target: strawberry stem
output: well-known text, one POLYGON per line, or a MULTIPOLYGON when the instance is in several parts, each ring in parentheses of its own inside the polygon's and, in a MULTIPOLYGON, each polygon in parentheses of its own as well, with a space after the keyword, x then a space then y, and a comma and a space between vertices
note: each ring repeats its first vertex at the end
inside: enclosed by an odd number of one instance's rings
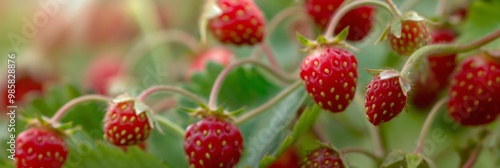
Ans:
POLYGON ((473 42, 465 45, 447 44, 439 44, 429 45, 422 47, 417 50, 409 57, 400 73, 403 78, 408 80, 412 83, 410 76, 412 72, 417 72, 416 68, 418 68, 418 64, 422 59, 426 58, 429 54, 434 53, 445 54, 454 53, 467 52, 478 48, 495 40, 500 37, 500 29, 490 34, 483 38, 473 42))
POLYGON ((191 92, 181 88, 173 86, 167 85, 156 85, 158 86, 153 86, 143 91, 137 98, 138 101, 143 101, 148 97, 153 94, 160 91, 166 91, 173 92, 181 94, 186 97, 189 98, 195 102, 199 104, 203 104, 205 101, 201 98, 199 97, 195 94, 191 92))
POLYGON ((298 6, 291 6, 281 11, 273 17, 271 21, 269 22, 267 26, 266 33, 267 34, 265 37, 269 38, 271 33, 274 31, 279 24, 289 17, 293 16, 297 16, 297 14, 302 14, 303 12, 303 11, 302 7, 298 6))
POLYGON ((402 15, 398 8, 392 0, 385 0, 387 4, 388 4, 391 9, 392 13, 397 17, 402 17, 402 15))
POLYGON ((447 102, 448 102, 448 98, 443 98, 434 105, 427 117, 421 130, 419 138, 417 142, 417 145, 415 149, 414 153, 418 154, 421 153, 424 146, 424 143, 428 132, 431 127, 433 122, 442 106, 447 102))
POLYGON ((125 72, 125 73, 129 72, 130 68, 139 61, 139 59, 146 55, 146 53, 150 51, 150 49, 154 48, 161 44, 172 42, 177 42, 185 45, 192 51, 197 51, 200 47, 195 38, 189 34, 181 30, 167 30, 163 31, 159 31, 146 35, 142 40, 137 42, 127 54, 124 60, 121 65, 121 72, 125 72))
POLYGON ((270 64, 273 69, 273 71, 281 71, 279 64, 276 58, 276 56, 273 51, 271 46, 270 46, 269 42, 265 41, 263 41, 261 45, 260 45, 266 56, 270 64))
POLYGON ((159 115, 155 115, 155 119, 157 120, 159 124, 161 124, 172 131, 179 135, 179 136, 184 137, 185 133, 185 130, 180 127, 180 126, 168 119, 164 117, 159 115))
POLYGON ((63 105, 54 115, 50 120, 49 122, 52 124, 54 124, 58 122, 70 109, 80 103, 93 100, 104 101, 108 102, 111 101, 111 98, 105 96, 93 94, 89 95, 86 95, 75 98, 63 105))
POLYGON ((288 87, 282 91, 272 99, 268 101, 264 104, 242 115, 234 120, 234 122, 236 125, 240 124, 257 115, 271 107, 291 93, 300 86, 301 86, 302 82, 301 80, 298 80, 292 84, 288 87))
POLYGON ((324 33, 324 36, 328 39, 332 38, 333 36, 334 29, 336 28, 338 23, 343 16, 348 12, 353 9, 359 6, 366 5, 374 5, 380 7, 389 11, 395 15, 398 15, 387 5, 388 4, 383 2, 372 0, 360 0, 358 1, 353 1, 353 2, 346 5, 342 5, 342 7, 336 12, 334 14, 330 19, 330 21, 327 28, 324 33))
POLYGON ((447 9, 447 1, 445 0, 438 0, 438 7, 436 8, 436 12, 437 16, 441 17, 441 19, 446 19, 448 14, 447 9))
POLYGON ((365 149, 360 148, 356 147, 347 147, 343 149, 339 152, 343 155, 350 153, 356 153, 363 154, 369 157, 374 160, 374 161, 379 162, 383 159, 382 158, 371 152, 365 149))
POLYGON ((214 83, 210 94, 208 106, 211 109, 216 109, 216 103, 219 92, 220 89, 223 83, 222 83, 229 73, 229 72, 238 67, 244 64, 250 63, 251 64, 259 66, 272 73, 281 80, 287 82, 296 80, 296 75, 292 75, 286 74, 281 71, 277 71, 273 68, 268 66, 260 61, 252 58, 248 58, 246 59, 242 59, 226 67, 219 75, 214 83))

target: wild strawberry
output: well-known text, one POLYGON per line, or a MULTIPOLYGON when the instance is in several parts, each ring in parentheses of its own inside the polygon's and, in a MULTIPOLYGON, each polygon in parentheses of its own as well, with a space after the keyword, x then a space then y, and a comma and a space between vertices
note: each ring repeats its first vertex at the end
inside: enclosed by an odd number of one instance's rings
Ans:
POLYGON ((402 56, 408 56, 412 54, 416 50, 425 45, 429 43, 431 38, 431 35, 425 23, 424 19, 420 17, 417 13, 409 12, 400 20, 396 20, 401 24, 392 24, 390 28, 390 32, 388 35, 388 39, 391 47, 393 51, 402 56), (395 27, 399 25, 401 27, 395 27))
POLYGON ((325 109, 335 113, 344 111, 352 100, 355 94, 357 79, 357 61, 354 55, 345 49, 334 46, 330 46, 321 46, 314 50, 311 55, 307 56, 302 62, 300 76, 305 83, 306 89, 307 91, 318 105, 325 109))
POLYGON ((118 57, 109 54, 105 55, 100 55, 93 60, 88 67, 86 71, 85 78, 86 83, 84 84, 88 87, 94 90, 99 94, 106 95, 110 95, 110 88, 112 80, 119 76, 121 72, 121 66, 122 60, 118 57))
POLYGON ((398 73, 392 70, 384 70, 375 76, 372 80, 367 87, 366 93, 365 108, 367 117, 373 125, 378 125, 385 122, 389 121, 398 115, 402 111, 406 104, 406 92, 402 90, 406 84, 400 83, 401 78, 398 73))
POLYGON ((255 4, 253 0, 217 0, 217 5, 221 8, 222 12, 218 17, 209 20, 210 29, 217 39, 223 43, 233 44, 238 45, 244 45, 242 44, 252 45, 261 42, 264 36, 265 19, 263 14, 259 7, 255 4))
POLYGON ((298 152, 292 147, 288 149, 267 168, 299 168, 300 166, 300 161, 298 152))
POLYGON ((195 59, 191 64, 188 69, 186 75, 186 80, 187 80, 191 77, 193 73, 200 71, 202 71, 205 69, 205 65, 210 61, 212 61, 220 64, 224 66, 227 66, 230 62, 235 57, 233 52, 230 49, 222 47, 216 47, 207 50, 203 52, 198 56, 195 59))
MULTIPOLYGON (((455 57, 456 59, 456 54, 450 54, 445 56, 439 55, 430 55, 427 57, 430 68, 427 71, 427 75, 421 76, 419 80, 416 81, 413 93, 412 101, 416 107, 420 107, 424 108, 430 106, 435 100, 440 90, 444 89, 448 84, 450 80, 451 75, 456 66, 455 57)), ((452 30, 446 29, 437 29, 432 32, 432 37, 431 44, 444 43, 450 43, 455 39, 455 34, 452 30)))
POLYGON ((304 163, 302 165, 303 168, 344 168, 345 166, 338 152, 335 152, 333 149, 325 147, 321 147, 316 149, 307 155, 308 156, 304 159, 304 163))
POLYGON ((123 96, 116 99, 109 103, 107 111, 104 120, 104 139, 117 146, 123 146, 136 145, 141 143, 145 141, 149 137, 152 126, 145 112, 138 114, 135 105, 135 100, 127 96, 123 96))
POLYGON ((500 106, 498 102, 500 102, 500 61, 494 59, 487 53, 481 53, 481 54, 467 58, 460 64, 458 71, 454 73, 449 96, 448 111, 451 117, 459 123, 463 125, 482 125, 490 123, 494 121, 500 113, 500 106))
MULTIPOLYGON (((339 33, 348 26, 350 27, 350 31, 348 37, 347 35, 347 40, 354 41, 359 41, 366 37, 371 30, 373 22, 373 18, 374 8, 371 6, 360 6, 350 11, 343 16, 335 29, 334 33, 337 34, 339 33)), ((345 0, 306 0, 305 3, 306 9, 308 13, 313 19, 316 24, 322 29, 326 28, 333 14, 337 11, 339 7, 345 0)))
POLYGON ((41 93, 43 89, 43 81, 40 81, 32 76, 27 74, 21 74, 16 76, 16 80, 14 85, 10 85, 10 89, 14 89, 13 87, 15 87, 15 91, 13 99, 9 98, 9 89, 7 83, 3 84, 1 86, 2 95, 1 99, 3 104, 1 108, 5 110, 5 111, 9 111, 4 107, 11 105, 10 100, 14 100, 15 104, 20 104, 25 98, 29 93, 41 93))
POLYGON ((24 131, 19 134, 16 141, 16 163, 18 168, 33 167, 43 167, 58 168, 62 167, 67 157, 68 153, 68 148, 66 143, 63 138, 63 136, 56 133, 52 130, 48 128, 40 127, 32 127, 24 131))
POLYGON ((228 122, 213 116, 209 116, 187 127, 184 144, 184 149, 189 161, 191 167, 234 167, 240 159, 243 149, 243 141, 242 136, 238 128, 234 125, 228 122))

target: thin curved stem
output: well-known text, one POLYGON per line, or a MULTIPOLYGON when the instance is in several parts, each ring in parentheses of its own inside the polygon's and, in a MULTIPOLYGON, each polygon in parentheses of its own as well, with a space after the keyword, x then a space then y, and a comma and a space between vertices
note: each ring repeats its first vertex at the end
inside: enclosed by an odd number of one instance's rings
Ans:
POLYGON ((302 80, 298 80, 292 84, 277 95, 272 99, 268 101, 264 104, 246 113, 235 119, 234 123, 237 125, 246 121, 254 116, 259 114, 267 109, 271 107, 278 102, 290 94, 302 84, 302 80))
POLYGON ((417 145, 415 150, 414 153, 421 153, 424 146, 424 143, 428 132, 431 127, 433 122, 442 106, 448 101, 448 98, 443 98, 434 105, 427 117, 421 130, 417 145))
MULTIPOLYGON (((373 143, 375 150, 375 152, 374 152, 376 156, 381 157, 385 155, 385 148, 382 139, 381 135, 381 131, 379 127, 376 127, 371 124, 368 120, 366 120, 366 124, 368 128, 370 135, 372 138, 373 143)), ((354 99, 357 105, 364 107, 364 101, 363 97, 365 97, 364 95, 357 91, 354 99)), ((363 110, 364 110, 364 108, 360 108, 363 110)))
POLYGON ((385 0, 387 4, 388 4, 391 9, 393 14, 395 14, 395 16, 399 17, 403 16, 402 15, 400 11, 393 1, 391 0, 385 0))
POLYGON ((152 111, 156 113, 167 110, 167 109, 171 109, 171 108, 176 106, 178 104, 177 99, 171 97, 169 98, 165 98, 167 99, 160 100, 157 102, 155 104, 152 108, 152 111))
POLYGON ((111 101, 111 98, 105 96, 93 94, 91 95, 86 95, 75 98, 63 105, 54 115, 50 120, 50 123, 55 123, 57 122, 64 117, 65 114, 73 107, 80 103, 82 103, 88 101, 96 101, 94 100, 100 101, 104 101, 108 102, 111 101))
POLYGON ((478 40, 471 43, 465 45, 447 44, 437 44, 425 46, 417 50, 409 57, 400 73, 402 77, 406 79, 410 79, 411 72, 417 72, 413 69, 417 68, 417 64, 424 58, 426 58, 429 54, 434 53, 446 54, 451 53, 455 53, 471 51, 491 42, 496 39, 500 37, 500 29, 499 29, 484 37, 478 40))
POLYGON ((275 54, 271 47, 269 43, 270 42, 264 41, 260 45, 266 56, 270 64, 274 71, 281 71, 280 67, 275 54))
POLYGON ((212 88, 209 99, 208 107, 212 109, 215 109, 217 99, 222 83, 229 73, 229 72, 238 67, 244 64, 250 63, 251 64, 259 66, 272 73, 281 80, 286 81, 292 81, 296 79, 296 77, 284 73, 280 71, 276 71, 272 68, 261 62, 252 58, 248 58, 246 59, 242 59, 228 66, 220 73, 215 82, 212 88))
POLYGON ((156 115, 155 118, 158 123, 166 127, 171 130, 175 133, 182 137, 184 137, 185 133, 185 130, 181 128, 181 127, 170 120, 166 118, 159 115, 156 115))
POLYGON ((205 101, 201 98, 195 94, 184 89, 178 87, 166 85, 157 85, 159 86, 154 86, 149 88, 141 93, 137 98, 137 100, 142 101, 143 101, 152 94, 161 91, 166 91, 178 93, 188 98, 189 98, 197 103, 203 104, 205 101))
POLYGON ((302 7, 298 6, 292 6, 283 10, 273 17, 273 19, 267 24, 266 35, 267 33, 266 37, 270 37, 269 35, 274 31, 279 24, 289 17, 294 16, 295 16, 303 11, 302 7))
POLYGON ((339 152, 344 155, 344 154, 353 153, 357 153, 365 155, 376 161, 380 161, 382 158, 371 152, 365 149, 360 148, 356 147, 348 147, 343 149, 339 152))
POLYGON ((447 9, 447 0, 438 0, 438 6, 436 10, 436 12, 437 16, 438 16, 444 19, 445 17, 446 19, 448 14, 447 9))
POLYGON ((125 57, 125 59, 122 63, 121 68, 121 72, 128 72, 132 66, 134 64, 151 49, 162 44, 170 42, 178 42, 185 45, 192 51, 197 51, 200 47, 197 42, 195 38, 183 31, 179 30, 163 30, 165 31, 160 31, 152 33, 147 35, 141 40, 135 44, 125 57))
POLYGON ((474 149, 474 150, 471 154, 468 159, 462 167, 463 168, 473 168, 473 167, 476 162, 482 148, 482 147, 480 144, 478 147, 474 149))
POLYGON ((353 1, 353 2, 346 5, 339 9, 331 18, 327 28, 324 33, 325 38, 331 38, 333 35, 334 30, 336 27, 341 18, 348 12, 353 9, 359 6, 366 5, 374 5, 387 10, 394 14, 390 7, 385 3, 380 1, 372 0, 361 0, 357 1, 353 1))
POLYGON ((407 11, 411 9, 421 1, 419 0, 407 0, 401 5, 400 10, 401 11, 407 11))

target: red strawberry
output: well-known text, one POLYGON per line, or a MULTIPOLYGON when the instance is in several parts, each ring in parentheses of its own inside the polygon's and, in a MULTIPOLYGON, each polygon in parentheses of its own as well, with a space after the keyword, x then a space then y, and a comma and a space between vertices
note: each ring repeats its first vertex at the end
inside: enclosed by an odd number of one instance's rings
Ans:
POLYGON ((217 5, 221 8, 222 12, 218 17, 209 20, 209 25, 212 32, 218 40, 224 43, 239 45, 245 44, 250 45, 256 44, 261 42, 264 36, 265 19, 263 14, 259 7, 255 4, 253 0, 217 0, 217 5))
MULTIPOLYGON (((16 75, 16 80, 14 85, 15 85, 13 89, 15 90, 14 97, 15 104, 20 104, 25 98, 27 94, 32 93, 41 93, 43 88, 43 82, 37 79, 32 76, 27 74, 22 74, 24 75, 16 75)), ((7 85, 7 81, 5 81, 5 84, 1 84, 2 88, 1 87, 2 94, 1 103, 3 103, 1 108, 7 110, 5 107, 9 105, 13 105, 9 102, 9 94, 7 85)))
MULTIPOLYGON (((371 30, 373 22, 374 8, 371 6, 360 6, 350 11, 343 16, 335 29, 334 33, 337 34, 341 32, 345 28, 348 26, 350 27, 349 35, 347 36, 347 40, 354 41, 359 41, 366 37, 371 30)), ((339 7, 345 0, 306 0, 305 3, 306 9, 308 13, 313 19, 318 26, 325 30, 333 14, 337 11, 339 7)))
POLYGON ((114 56, 111 54, 102 55, 98 56, 91 62, 86 71, 85 77, 86 85, 94 90, 99 94, 105 95, 109 95, 111 81, 118 76, 120 76, 122 60, 118 57, 114 56))
POLYGON ((355 94, 357 79, 357 61, 354 55, 345 49, 334 46, 330 46, 321 46, 314 50, 311 55, 307 56, 302 62, 300 76, 305 83, 306 89, 307 91, 318 105, 325 109, 335 113, 344 111, 352 100, 355 94))
MULTIPOLYGON (((455 57, 456 59, 456 54, 451 54, 443 56, 437 55, 431 55, 427 57, 429 64, 430 68, 428 71, 426 76, 422 76, 419 80, 416 81, 413 93, 414 94, 412 100, 416 107, 420 107, 424 108, 430 106, 435 100, 440 90, 444 89, 448 84, 450 80, 451 75, 456 66, 455 57)), ((452 30, 446 29, 437 29, 432 32, 432 37, 431 44, 442 43, 450 43, 455 39, 455 34, 452 30)))
POLYGON ((210 167, 208 168, 217 167, 234 167, 240 159, 243 149, 243 141, 242 136, 238 128, 234 125, 228 122, 212 116, 209 116, 187 127, 184 144, 184 149, 189 161, 191 167, 210 167))
POLYGON ((187 71, 186 76, 186 80, 190 80, 188 79, 196 72, 202 71, 205 69, 205 65, 210 61, 211 61, 215 62, 224 66, 227 66, 230 62, 235 57, 233 52, 230 49, 222 47, 214 47, 216 48, 211 48, 203 52, 192 62, 187 71))
POLYGON ((494 59, 488 56, 488 53, 481 53, 481 54, 467 58, 461 64, 457 72, 453 76, 449 98, 448 111, 451 117, 459 123, 463 125, 482 125, 490 123, 494 121, 500 113, 500 61, 494 59))
POLYGON ((333 150, 329 148, 323 147, 319 147, 321 148, 316 149, 310 153, 308 155, 305 159, 303 164, 302 165, 303 168, 344 168, 345 166, 343 162, 338 153, 333 150))
POLYGON ((406 104, 406 94, 403 90, 401 85, 406 85, 400 83, 400 78, 398 73, 392 70, 385 70, 380 73, 376 75, 367 87, 366 93, 365 108, 367 117, 373 125, 378 125, 385 122, 389 121, 399 114, 402 111, 406 104))
POLYGON ((135 99, 125 99, 117 98, 117 100, 122 99, 118 102, 110 102, 108 108, 107 112, 104 119, 104 133, 105 131, 104 139, 117 146, 123 146, 136 145, 141 143, 145 141, 150 135, 151 127, 149 120, 145 112, 140 113, 142 114, 137 115, 134 103, 135 103, 135 99))
POLYGON ((292 147, 288 149, 267 168, 299 168, 300 166, 300 162, 299 155, 296 150, 292 147))
MULTIPOLYGON (((401 20, 401 30, 399 38, 393 31, 388 34, 388 39, 391 47, 393 51, 402 56, 408 56, 412 54, 416 50, 423 46, 427 45, 431 39, 431 35, 429 30, 424 22, 423 18, 419 18, 418 14, 414 13, 415 12, 411 12, 405 15, 405 16, 409 17, 418 18, 413 20, 409 19, 405 19, 406 17, 401 20)), ((398 30, 397 28, 391 27, 390 29, 398 30)), ((395 24, 398 25, 400 24, 395 24)))
POLYGON ((58 168, 62 167, 65 161, 68 154, 68 148, 66 143, 63 138, 63 136, 56 133, 52 130, 48 128, 36 127, 32 127, 20 133, 17 138, 16 143, 16 163, 18 168, 33 167, 43 167, 58 168))

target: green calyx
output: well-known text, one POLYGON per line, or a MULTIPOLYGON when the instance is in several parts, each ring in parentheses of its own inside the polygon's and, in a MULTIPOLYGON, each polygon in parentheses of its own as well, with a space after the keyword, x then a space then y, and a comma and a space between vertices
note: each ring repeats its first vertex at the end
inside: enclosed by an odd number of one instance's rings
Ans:
POLYGON ((207 106, 203 104, 198 104, 199 107, 195 109, 187 108, 183 108, 186 112, 190 113, 192 116, 204 118, 209 117, 214 117, 218 118, 222 120, 231 121, 233 120, 233 116, 239 115, 245 111, 245 108, 243 107, 239 109, 232 111, 225 111, 222 106, 220 106, 216 109, 212 109, 207 106))
POLYGON ((336 36, 332 39, 321 35, 317 37, 317 39, 316 40, 312 40, 308 39, 299 33, 298 32, 296 33, 297 37, 297 40, 305 47, 302 51, 306 52, 309 51, 314 50, 323 46, 336 46, 356 51, 360 50, 351 45, 345 42, 346 37, 347 38, 349 30, 349 26, 344 29, 336 36))
POLYGON ((37 115, 36 114, 35 118, 30 118, 26 119, 27 122, 26 127, 29 128, 36 128, 40 129, 47 130, 54 133, 59 136, 59 137, 64 138, 78 130, 82 130, 81 129, 80 127, 73 127, 73 123, 72 122, 62 123, 51 123, 49 118, 43 116, 37 115))

